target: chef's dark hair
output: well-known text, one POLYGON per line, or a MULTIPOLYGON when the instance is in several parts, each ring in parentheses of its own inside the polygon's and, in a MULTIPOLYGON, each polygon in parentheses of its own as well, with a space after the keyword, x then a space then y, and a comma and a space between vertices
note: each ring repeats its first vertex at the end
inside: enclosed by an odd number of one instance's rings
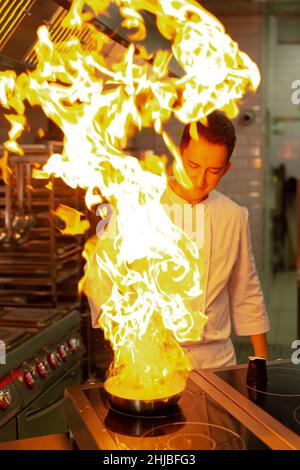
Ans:
MULTIPOLYGON (((218 111, 214 111, 209 115, 207 117, 208 125, 207 127, 200 122, 197 122, 197 127, 198 135, 201 136, 209 142, 219 144, 226 144, 228 151, 228 161, 229 161, 235 146, 236 139, 235 130, 234 126, 231 121, 223 112, 218 111)), ((188 146, 190 141, 192 138, 190 135, 190 124, 185 126, 181 140, 180 147, 181 153, 188 146)))

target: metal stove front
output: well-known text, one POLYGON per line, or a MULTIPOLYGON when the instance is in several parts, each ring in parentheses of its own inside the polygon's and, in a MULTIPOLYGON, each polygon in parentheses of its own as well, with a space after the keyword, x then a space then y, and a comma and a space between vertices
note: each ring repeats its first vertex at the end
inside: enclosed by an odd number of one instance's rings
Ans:
POLYGON ((63 416, 62 405, 64 390, 67 386, 81 382, 81 359, 84 353, 84 349, 80 333, 80 314, 76 311, 72 311, 62 316, 54 316, 53 321, 37 328, 36 321, 28 330, 10 326, 0 326, 0 331, 6 332, 6 339, 22 339, 17 332, 23 332, 27 333, 21 342, 11 343, 12 347, 7 353, 5 364, 0 364, 0 441, 14 440, 48 434, 67 431, 66 423, 63 416))

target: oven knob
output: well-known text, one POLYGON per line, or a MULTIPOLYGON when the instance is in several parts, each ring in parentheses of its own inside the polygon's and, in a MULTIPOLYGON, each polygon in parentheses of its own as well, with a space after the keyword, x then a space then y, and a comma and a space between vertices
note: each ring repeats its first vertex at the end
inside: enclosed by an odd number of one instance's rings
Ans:
POLYGON ((36 363, 36 369, 40 377, 45 378, 47 376, 47 372, 46 367, 44 363, 44 362, 41 361, 36 363))
POLYGON ((29 388, 34 388, 34 379, 32 373, 29 371, 25 371, 24 374, 24 379, 25 385, 29 388))
POLYGON ((10 390, 5 390, 5 389, 1 391, 0 392, 0 409, 5 410, 7 410, 12 401, 12 398, 10 390))
POLYGON ((48 353, 48 356, 47 356, 49 364, 51 365, 52 369, 54 369, 54 370, 58 368, 59 364, 57 360, 57 357, 55 353, 48 353))
POLYGON ((76 352, 78 348, 78 342, 76 338, 72 338, 68 340, 67 343, 68 348, 70 349, 72 353, 76 353, 76 352))
POLYGON ((60 358, 65 362, 67 359, 67 353, 65 347, 63 345, 59 345, 61 346, 58 346, 57 351, 60 358))
POLYGON ((55 354, 57 365, 58 363, 58 367, 62 362, 62 359, 58 353, 57 351, 55 354))

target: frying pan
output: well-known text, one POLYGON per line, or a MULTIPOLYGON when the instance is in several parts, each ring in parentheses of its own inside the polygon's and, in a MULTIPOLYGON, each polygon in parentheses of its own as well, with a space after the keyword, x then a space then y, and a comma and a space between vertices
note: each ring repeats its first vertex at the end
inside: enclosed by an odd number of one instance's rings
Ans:
POLYGON ((125 413, 136 415, 158 415, 166 413, 173 407, 177 404, 183 393, 183 390, 176 394, 167 397, 154 399, 145 400, 141 399, 132 399, 121 397, 111 393, 106 389, 104 383, 104 391, 106 395, 108 401, 112 408, 125 413))

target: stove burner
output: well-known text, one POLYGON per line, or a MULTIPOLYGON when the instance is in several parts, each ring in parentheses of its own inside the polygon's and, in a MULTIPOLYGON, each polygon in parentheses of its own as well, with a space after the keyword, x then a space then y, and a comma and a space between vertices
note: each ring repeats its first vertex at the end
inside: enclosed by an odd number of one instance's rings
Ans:
POLYGON ((185 450, 193 449, 204 450, 215 450, 216 446, 216 442, 208 436, 203 434, 189 433, 179 433, 179 434, 169 439, 168 444, 168 449, 174 450, 183 448, 185 450), (200 449, 199 446, 199 440, 200 442, 200 449))
POLYGON ((267 373, 268 379, 266 385, 258 385, 253 387, 248 385, 244 376, 244 385, 249 389, 259 393, 260 394, 264 394, 277 396, 300 397, 300 393, 293 393, 293 389, 295 391, 299 390, 300 376, 300 368, 274 367, 267 367, 267 373))
POLYGON ((11 349, 22 341, 27 336, 27 332, 25 329, 19 328, 4 327, 0 327, 0 340, 4 342, 7 350, 11 349))
POLYGON ((294 414, 294 418, 297 423, 300 424, 300 406, 299 406, 295 409, 294 414))
POLYGON ((56 309, 38 308, 17 308, 5 313, 0 319, 0 324, 11 325, 18 325, 30 327, 33 326, 37 327, 44 326, 56 317, 58 316, 58 312, 56 309))
POLYGON ((217 425, 207 423, 195 422, 177 422, 159 426, 145 433, 141 438, 139 449, 164 450, 224 450, 228 449, 237 450, 245 450, 246 446, 244 440, 236 433, 227 428, 217 425))

